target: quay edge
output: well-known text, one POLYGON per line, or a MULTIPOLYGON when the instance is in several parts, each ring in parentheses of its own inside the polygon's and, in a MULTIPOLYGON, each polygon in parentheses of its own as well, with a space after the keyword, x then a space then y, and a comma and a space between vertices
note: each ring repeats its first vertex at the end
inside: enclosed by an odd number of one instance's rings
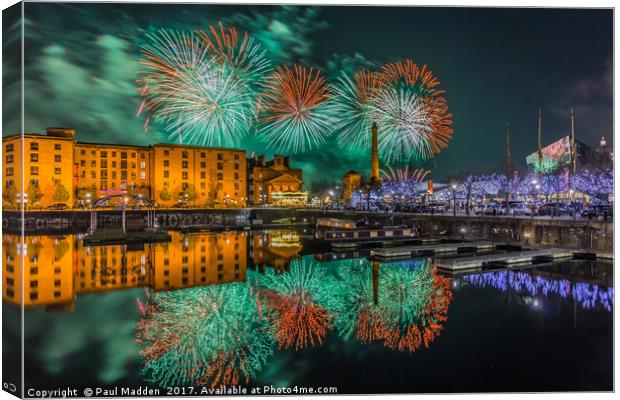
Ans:
MULTIPOLYGON (((425 233, 432 235, 445 235, 526 245, 553 246, 574 249, 585 249, 600 252, 613 253, 613 221, 607 221, 560 219, 542 219, 526 217, 476 216, 462 216, 395 213, 391 214, 360 212, 342 212, 305 209, 248 208, 244 209, 157 209, 156 214, 157 223, 164 229, 178 229, 187 225, 210 224, 220 224, 228 226, 251 226, 256 229, 265 226, 274 226, 273 221, 280 219, 291 218, 312 227, 317 219, 327 217, 358 220, 365 217, 371 223, 378 223, 384 225, 414 225, 422 228, 425 233)), ((33 211, 24 213, 24 229, 26 234, 46 234, 80 232, 86 232, 90 223, 91 211, 33 211)), ((19 234, 21 230, 21 211, 2 211, 3 230, 7 233, 19 234)), ((114 227, 120 223, 122 212, 117 210, 102 210, 97 212, 98 227, 114 227)), ((146 224, 147 210, 126 210, 128 229, 139 229, 146 224)))

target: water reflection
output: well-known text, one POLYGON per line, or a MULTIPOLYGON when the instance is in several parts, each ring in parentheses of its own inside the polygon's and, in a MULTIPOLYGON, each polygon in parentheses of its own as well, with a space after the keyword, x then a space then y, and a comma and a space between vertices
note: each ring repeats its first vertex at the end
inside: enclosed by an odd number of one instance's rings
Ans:
POLYGON ((339 270, 334 281, 334 295, 329 297, 330 308, 337 314, 335 325, 340 335, 347 339, 354 337, 362 343, 377 342, 390 349, 409 352, 417 351, 423 343, 426 348, 438 336, 447 317, 447 310, 452 297, 452 278, 437 275, 436 268, 427 260, 417 260, 394 263, 380 264, 376 261, 368 262, 357 260, 348 260, 349 268, 339 270))
POLYGON ((178 289, 209 284, 245 281, 248 264, 273 265, 280 270, 286 269, 291 258, 298 256, 302 248, 299 235, 290 231, 272 231, 263 233, 230 232, 184 235, 178 232, 170 232, 172 239, 170 243, 147 244, 135 247, 124 245, 98 246, 85 246, 79 235, 55 236, 26 236, 22 247, 19 236, 3 235, 3 271, 5 280, 2 300, 19 306, 23 292, 24 304, 28 307, 45 306, 49 309, 73 310, 75 297, 84 293, 119 290, 145 286, 157 291, 178 289), (260 250, 252 257, 252 246, 254 242, 260 243, 260 250), (24 285, 22 289, 22 270, 24 285))
MULTIPOLYGON (((442 360, 437 365, 452 365, 461 361, 450 359, 449 354, 462 354, 466 338, 488 335, 487 324, 474 334, 469 312, 490 312, 507 333, 520 332, 514 340, 547 340, 537 324, 518 325, 522 320, 503 317, 516 314, 512 301, 496 306, 498 298, 509 297, 521 300, 553 296, 561 300, 573 298, 576 302, 559 301, 556 315, 544 315, 546 327, 560 327, 568 333, 562 317, 568 306, 593 310, 581 310, 580 318, 587 322, 572 329, 591 338, 592 320, 606 322, 614 303, 610 267, 601 273, 596 265, 567 262, 562 265, 478 274, 455 279, 440 275, 428 260, 381 263, 364 258, 357 252, 354 259, 333 259, 332 255, 301 256, 302 246, 299 235, 289 230, 275 231, 184 235, 173 231, 171 243, 136 247, 118 246, 84 247, 79 236, 49 237, 26 237, 23 247, 18 244, 19 237, 3 236, 4 300, 18 305, 23 291, 26 305, 32 308, 73 310, 77 295, 82 296, 74 313, 46 313, 35 310, 26 310, 26 355, 46 370, 45 382, 56 384, 56 376, 72 380, 71 365, 81 370, 100 363, 97 378, 84 378, 84 384, 150 381, 158 386, 202 385, 213 386, 271 382, 295 371, 298 381, 331 362, 344 368, 355 360, 378 360, 362 367, 382 376, 377 382, 393 382, 393 370, 402 371, 399 387, 409 385, 408 368, 431 368, 423 360, 442 360), (506 297, 497 290, 478 288, 491 287, 510 292, 506 297), (23 269, 25 286, 22 290, 20 275, 23 269), (124 291, 139 286, 147 290, 124 291), (462 286, 470 286, 471 290, 456 290, 462 286)), ((480 356, 478 348, 471 357, 486 366, 495 356, 480 356)), ((339 379, 330 371, 311 382, 339 379)), ((505 335, 497 335, 496 351, 504 348, 505 335)), ((359 383, 357 373, 349 383, 354 387, 359 383)), ((443 381, 445 371, 435 372, 434 376, 443 381)))
POLYGON ((230 385, 245 382, 263 368, 268 356, 273 353, 273 339, 268 332, 267 320, 259 310, 258 302, 250 283, 234 283, 226 285, 215 285, 149 295, 149 303, 144 314, 137 327, 137 341, 145 346, 141 353, 144 358, 144 373, 161 386, 174 386, 192 383, 211 386, 230 385))
MULTIPOLYGON (((555 295, 565 298, 569 297, 575 300, 584 308, 602 308, 608 311, 612 311, 614 295, 614 288, 609 286, 602 286, 592 283, 578 281, 573 283, 567 278, 555 278, 537 275, 541 273, 548 275, 554 271, 549 267, 545 270, 519 271, 498 271, 466 276, 461 279, 469 284, 481 287, 489 286, 504 291, 513 291, 520 294, 525 293, 531 296, 538 296, 547 297, 555 295)), ((561 272, 556 272, 556 276, 561 276, 561 272)))
POLYGON ((276 268, 261 271, 248 271, 247 282, 199 287, 147 295, 142 318, 138 324, 137 340, 144 346, 144 374, 161 386, 191 384, 216 386, 247 383, 260 372, 276 349, 300 349, 322 345, 329 331, 333 330, 345 340, 357 340, 364 344, 375 343, 396 351, 414 352, 423 345, 428 347, 440 333, 447 316, 447 309, 452 297, 452 279, 435 274, 435 268, 426 260, 384 264, 363 259, 318 263, 312 255, 291 261, 288 271, 283 273, 276 268))

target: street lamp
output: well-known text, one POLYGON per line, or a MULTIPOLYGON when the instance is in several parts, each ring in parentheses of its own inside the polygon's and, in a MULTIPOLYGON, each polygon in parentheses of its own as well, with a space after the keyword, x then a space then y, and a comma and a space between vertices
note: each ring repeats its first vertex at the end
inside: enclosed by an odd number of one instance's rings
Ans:
POLYGON ((454 182, 451 186, 452 190, 453 198, 453 215, 456 216, 456 192, 457 186, 454 182))

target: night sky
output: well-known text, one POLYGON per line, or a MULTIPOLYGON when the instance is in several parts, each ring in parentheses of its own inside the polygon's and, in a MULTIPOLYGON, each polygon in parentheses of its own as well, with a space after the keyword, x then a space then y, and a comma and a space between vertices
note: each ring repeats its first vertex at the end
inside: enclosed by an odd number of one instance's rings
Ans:
MULTIPOLYGON (((145 135, 142 126, 145 120, 135 115, 141 100, 136 89, 139 49, 146 33, 161 28, 192 29, 203 28, 221 19, 253 34, 266 47, 274 65, 302 63, 319 67, 331 81, 341 70, 411 58, 419 64, 427 64, 441 82, 454 122, 454 135, 449 147, 429 162, 415 164, 431 169, 433 178, 439 181, 464 170, 484 170, 501 166, 505 156, 505 125, 509 120, 513 134, 513 157, 518 166, 525 166, 525 156, 535 150, 538 107, 543 109, 543 143, 548 143, 570 132, 569 108, 575 107, 577 139, 595 147, 602 135, 612 139, 613 15, 611 10, 360 7, 307 7, 114 4, 48 4, 26 3, 26 116, 26 132, 42 132, 48 126, 72 127, 78 131, 78 140, 115 143, 148 144, 167 141, 156 125, 145 135)), ((337 149, 333 141, 314 151, 293 156, 294 165, 303 168, 305 182, 324 178, 339 180, 343 173, 351 169, 368 172, 369 157, 337 149)), ((19 132, 19 87, 18 26, 4 23, 4 135, 19 132)), ((245 143, 246 150, 272 155, 255 137, 245 143)))

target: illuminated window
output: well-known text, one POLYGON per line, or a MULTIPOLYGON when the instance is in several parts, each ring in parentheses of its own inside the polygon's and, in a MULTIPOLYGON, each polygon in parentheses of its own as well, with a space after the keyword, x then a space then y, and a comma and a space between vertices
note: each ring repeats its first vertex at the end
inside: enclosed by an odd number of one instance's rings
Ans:
POLYGON ((54 171, 55 174, 57 175, 61 174, 61 168, 55 168, 54 171))

